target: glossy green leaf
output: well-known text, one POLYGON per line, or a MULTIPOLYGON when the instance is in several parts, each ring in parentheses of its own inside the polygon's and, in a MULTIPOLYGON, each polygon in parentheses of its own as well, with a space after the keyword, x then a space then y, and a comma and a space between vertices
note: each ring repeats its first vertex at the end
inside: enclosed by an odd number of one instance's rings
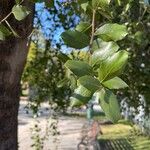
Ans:
POLYGON ((76 75, 80 77, 83 76, 88 75, 92 75, 93 73, 92 68, 88 63, 81 61, 72 60, 68 60, 65 64, 65 67, 69 69, 76 75))
POLYGON ((68 45, 69 47, 78 48, 76 49, 81 49, 88 46, 89 44, 89 37, 85 34, 78 31, 73 31, 69 30, 64 32, 61 34, 61 36, 66 45, 68 45))
POLYGON ((105 82, 103 82, 103 85, 108 88, 111 89, 120 89, 128 87, 128 86, 121 78, 117 77, 114 78, 109 80, 105 82))
POLYGON ((71 99, 71 107, 80 106, 84 105, 91 99, 93 94, 92 93, 92 92, 81 85, 74 91, 74 92, 73 96, 69 99, 71 99))
POLYGON ((6 27, 2 24, 0 24, 0 40, 5 40, 7 36, 8 36, 12 33, 8 30, 10 29, 6 29, 8 28, 6 27))
POLYGON ((128 59, 128 52, 124 50, 123 50, 121 51, 120 51, 109 57, 104 61, 101 64, 99 70, 99 80, 102 82, 106 81, 115 77, 121 74, 125 67, 128 59))
POLYGON ((83 76, 78 79, 78 82, 83 86, 89 90, 94 93, 95 92, 100 89, 101 89, 101 85, 98 79, 95 78, 91 76, 85 75, 87 76, 83 76))
POLYGON ((118 41, 123 39, 127 34, 127 30, 125 25, 113 24, 106 24, 102 26, 98 29, 97 30, 95 34, 96 35, 97 35, 102 39, 105 41, 118 41))
POLYGON ((84 32, 88 30, 89 28, 90 30, 90 25, 91 27, 90 23, 86 22, 81 22, 76 26, 76 30, 80 32, 84 32))
POLYGON ((96 44, 99 44, 99 48, 95 51, 94 52, 92 55, 91 60, 91 65, 94 66, 95 64, 99 64, 108 57, 115 53, 117 50, 118 52, 119 46, 114 42, 105 42, 101 40, 102 41, 96 44))
POLYGON ((25 19, 26 16, 29 15, 30 11, 24 6, 20 5, 16 5, 12 8, 12 12, 17 20, 20 21, 24 19, 25 19))
POLYGON ((95 10, 96 8, 101 7, 103 9, 109 8, 108 7, 110 3, 110 0, 92 0, 92 5, 95 10))
POLYGON ((118 101, 115 95, 111 91, 106 89, 102 89, 98 94, 99 94, 99 97, 100 105, 102 108, 106 116, 114 123, 115 123, 119 120, 121 119, 120 107, 119 106, 118 101))

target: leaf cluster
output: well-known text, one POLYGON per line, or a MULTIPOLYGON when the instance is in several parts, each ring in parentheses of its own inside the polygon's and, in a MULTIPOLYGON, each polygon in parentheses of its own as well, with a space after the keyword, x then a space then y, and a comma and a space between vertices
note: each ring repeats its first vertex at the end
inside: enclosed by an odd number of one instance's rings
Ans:
POLYGON ((74 48, 79 49, 84 49, 82 48, 88 49, 89 55, 88 60, 84 61, 78 60, 69 60, 65 63, 65 67, 71 71, 76 77, 77 81, 77 87, 74 91, 74 93, 71 97, 71 107, 85 105, 91 100, 94 93, 97 93, 99 97, 99 102, 107 117, 113 122, 117 122, 121 118, 120 114, 120 110, 119 106, 118 101, 112 90, 112 89, 116 89, 125 88, 129 86, 119 77, 122 73, 127 63, 128 57, 128 52, 124 50, 121 50, 117 43, 127 36, 128 32, 126 27, 124 24, 110 23, 106 23, 99 27, 96 26, 96 22, 95 18, 99 13, 99 9, 101 9, 106 13, 110 6, 110 1, 106 0, 101 1, 95 0, 91 1, 87 1, 83 2, 79 1, 79 5, 80 5, 84 12, 84 13, 88 15, 88 8, 90 8, 92 13, 93 11, 95 16, 92 16, 90 22, 80 22, 78 26, 73 30, 68 30, 61 34, 62 38, 67 45, 74 48))

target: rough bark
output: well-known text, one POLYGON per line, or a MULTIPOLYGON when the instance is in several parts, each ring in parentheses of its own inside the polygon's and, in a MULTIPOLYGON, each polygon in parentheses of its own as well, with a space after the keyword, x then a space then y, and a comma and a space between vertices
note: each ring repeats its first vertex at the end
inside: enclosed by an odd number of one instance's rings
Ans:
MULTIPOLYGON (((20 38, 15 38, 17 37, 12 36, 8 38, 4 41, 0 41, 0 150, 17 150, 18 148, 17 137, 17 131, 18 121, 17 117, 18 115, 19 101, 20 87, 20 83, 21 77, 26 60, 27 55, 28 51, 28 47, 29 43, 28 36, 31 32, 32 26, 32 12, 31 15, 27 17, 24 21, 19 22, 14 19, 13 15, 10 16, 8 20, 7 20, 10 24, 20 36, 20 38)), ((11 10, 15 3, 15 0, 0 0, 0 20, 2 20, 11 10)), ((33 8, 31 3, 26 0, 25 0, 24 5, 28 6, 32 9, 33 8)))

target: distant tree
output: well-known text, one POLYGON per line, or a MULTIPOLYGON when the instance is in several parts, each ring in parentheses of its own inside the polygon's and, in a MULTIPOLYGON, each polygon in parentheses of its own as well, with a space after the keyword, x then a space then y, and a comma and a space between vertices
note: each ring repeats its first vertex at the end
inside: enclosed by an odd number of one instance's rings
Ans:
POLYGON ((128 65, 126 73, 122 75, 122 76, 127 83, 128 83, 130 88, 128 88, 122 91, 120 91, 121 97, 121 98, 125 97, 126 98, 126 102, 128 103, 130 107, 134 107, 136 111, 138 111, 136 108, 142 105, 145 110, 146 115, 148 115, 150 110, 149 108, 150 106, 150 77, 149 79, 150 73, 150 58, 149 60, 150 54, 150 28, 149 24, 150 16, 150 10, 149 5, 145 5, 143 0, 138 0, 134 1, 130 0, 126 0, 128 1, 121 2, 119 6, 115 5, 114 4, 112 13, 114 14, 114 22, 121 22, 119 23, 125 22, 127 25, 128 31, 129 33, 125 40, 125 41, 119 43, 121 47, 128 50, 130 54, 129 59, 128 65), (143 96, 145 102, 141 102, 141 96, 143 96))
POLYGON ((56 103, 57 107, 57 111, 65 111, 69 104, 69 95, 71 94, 71 90, 68 83, 64 88, 61 84, 61 82, 66 76, 66 70, 65 72, 64 64, 59 57, 61 57, 61 55, 64 55, 59 51, 61 50, 54 49, 50 47, 50 41, 46 40, 44 45, 46 46, 42 47, 38 47, 39 43, 34 43, 32 42, 30 49, 30 50, 27 63, 22 79, 23 83, 28 83, 29 87, 29 105, 35 114, 36 112, 37 114, 38 108, 39 108, 41 103, 47 101, 51 106, 56 103))

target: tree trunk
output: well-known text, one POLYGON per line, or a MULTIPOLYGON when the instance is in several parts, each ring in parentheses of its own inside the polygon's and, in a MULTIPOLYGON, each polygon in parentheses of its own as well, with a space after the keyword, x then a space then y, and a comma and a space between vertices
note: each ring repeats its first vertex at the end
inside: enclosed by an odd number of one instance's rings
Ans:
MULTIPOLYGON (((32 12, 26 19, 20 22, 15 20, 12 14, 7 20, 16 32, 19 34, 20 38, 17 38, 12 36, 8 38, 4 41, 0 41, 0 150, 17 150, 18 148, 17 138, 17 134, 18 118, 17 120, 19 104, 20 87, 20 83, 21 77, 24 67, 25 64, 28 51, 28 47, 29 43, 28 36, 31 32, 32 26, 32 12)), ((0 0, 0 20, 2 20, 11 10, 15 3, 15 0, 0 0)), ((33 10, 32 4, 26 0, 23 4, 24 5, 29 6, 33 10)))

